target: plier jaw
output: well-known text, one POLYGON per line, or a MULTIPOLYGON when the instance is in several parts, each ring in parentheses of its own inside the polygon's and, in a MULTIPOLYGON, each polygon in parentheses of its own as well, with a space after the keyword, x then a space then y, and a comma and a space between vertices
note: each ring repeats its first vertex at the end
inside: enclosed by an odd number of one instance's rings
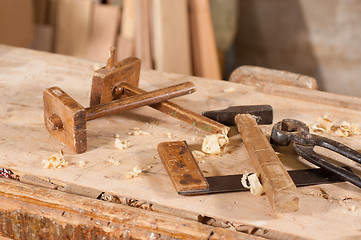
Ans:
POLYGON ((307 125, 300 121, 292 119, 284 119, 274 125, 271 135, 271 143, 276 145, 285 146, 289 145, 292 141, 295 151, 299 155, 308 161, 337 175, 355 185, 361 188, 361 177, 352 172, 329 161, 324 157, 314 151, 314 147, 317 146, 325 148, 342 155, 356 162, 361 164, 361 153, 358 152, 339 142, 323 137, 317 135, 311 134, 307 125))

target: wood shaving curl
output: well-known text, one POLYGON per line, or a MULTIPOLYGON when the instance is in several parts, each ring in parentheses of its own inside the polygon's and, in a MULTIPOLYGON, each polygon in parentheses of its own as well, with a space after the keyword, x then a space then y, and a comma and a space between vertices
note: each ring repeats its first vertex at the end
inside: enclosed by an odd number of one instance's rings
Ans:
POLYGON ((312 133, 313 132, 320 132, 332 134, 332 135, 340 137, 348 137, 354 135, 361 135, 361 131, 359 127, 355 124, 344 121, 335 121, 331 119, 328 115, 324 115, 320 116, 315 116, 316 121, 319 123, 315 124, 310 124, 309 127, 312 133))
POLYGON ((251 194, 258 196, 261 196, 264 191, 263 187, 260 182, 257 174, 255 173, 251 174, 247 172, 245 172, 242 177, 241 182, 244 187, 250 189, 251 194))
POLYGON ((114 143, 115 148, 121 151, 125 149, 129 148, 130 144, 127 140, 121 140, 119 137, 119 135, 116 135, 116 137, 114 143))
POLYGON ((229 142, 229 140, 227 136, 222 134, 214 134, 212 135, 208 135, 204 138, 202 146, 202 150, 204 153, 213 154, 220 154, 221 152, 229 142))
POLYGON ((63 151, 62 150, 57 153, 51 156, 47 159, 43 159, 42 162, 42 167, 46 169, 59 169, 67 166, 68 162, 65 159, 63 153, 63 151))
POLYGON ((127 179, 131 179, 138 176, 141 172, 142 174, 142 170, 140 168, 139 170, 137 166, 135 166, 132 170, 124 174, 124 178, 127 179))

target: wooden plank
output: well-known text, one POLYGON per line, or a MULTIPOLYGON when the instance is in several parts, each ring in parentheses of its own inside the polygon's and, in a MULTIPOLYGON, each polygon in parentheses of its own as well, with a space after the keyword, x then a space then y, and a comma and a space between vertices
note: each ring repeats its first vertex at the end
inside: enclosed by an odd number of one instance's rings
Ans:
MULTIPOLYGON (((30 50, 0 46, 0 167, 5 167, 25 175, 34 175, 53 184, 69 185, 73 184, 85 189, 91 188, 97 191, 109 193, 124 204, 146 207, 173 216, 181 216, 180 222, 186 219, 227 227, 272 239, 335 239, 360 238, 361 208, 360 190, 349 183, 341 183, 299 188, 300 208, 297 212, 278 215, 274 215, 268 201, 267 196, 254 196, 247 192, 208 195, 187 197, 178 195, 167 174, 157 152, 157 143, 169 141, 187 141, 191 151, 201 149, 201 145, 206 133, 151 108, 141 108, 92 121, 87 125, 88 143, 88 151, 82 154, 74 154, 46 131, 44 124, 42 93, 46 88, 57 85, 84 106, 89 104, 89 94, 94 62, 55 54, 49 54, 30 50), (59 169, 43 169, 40 162, 63 149, 65 159, 68 163, 67 167, 59 169), (127 140, 130 144, 130 148, 119 151, 114 146, 116 133, 121 140, 127 140), (132 171, 136 167, 144 171, 132 179, 127 179, 123 176, 132 171), (150 134, 137 136, 127 134, 134 128, 138 128, 150 134)), ((186 81, 192 81, 198 90, 194 94, 172 100, 177 104, 198 113, 203 111, 226 108, 231 105, 270 104, 274 110, 274 123, 285 118, 293 118, 308 123, 315 123, 315 115, 326 114, 338 121, 347 121, 361 126, 361 112, 344 108, 270 95, 259 91, 256 87, 223 81, 215 81, 175 74, 143 70, 140 77, 140 87, 147 91, 186 81)), ((236 174, 255 171, 253 164, 235 128, 232 127, 229 134, 230 142, 223 153, 219 155, 208 155, 199 161, 199 166, 205 177, 236 174)), ((276 147, 276 151, 282 153, 279 157, 287 170, 307 168, 305 164, 299 161, 291 147, 276 147)), ((338 137, 324 133, 326 137, 339 141, 355 149, 361 149, 361 139, 359 135, 347 137, 338 137)), ((350 164, 355 171, 360 173, 360 166, 324 149, 317 149, 318 152, 334 159, 342 164, 350 164)), ((260 126, 266 136, 270 134, 271 126, 260 126)), ((316 97, 319 91, 311 91, 316 97)))
POLYGON ((91 27, 91 18, 93 2, 92 0, 79 0, 75 1, 71 0, 58 0, 56 8, 56 15, 55 52, 67 55, 82 57, 84 57, 86 53, 86 48, 87 48, 89 32, 91 27))
POLYGON ((189 0, 190 12, 191 40, 192 38, 192 50, 193 70, 195 75, 206 78, 215 79, 222 79, 221 72, 218 60, 218 56, 216 44, 210 11, 209 0, 199 0, 195 1, 189 0))
POLYGON ((33 1, 34 7, 34 15, 35 23, 41 25, 46 24, 46 18, 49 1, 50 0, 35 0, 33 1))
POLYGON ((182 239, 214 239, 213 233, 217 232, 217 239, 262 239, 264 238, 252 237, 245 233, 235 232, 231 230, 224 230, 217 227, 207 226, 195 221, 192 221, 176 217, 132 207, 79 196, 58 191, 25 184, 12 180, 0 179, 1 186, 0 193, 0 234, 15 239, 24 239, 34 235, 41 238, 48 239, 62 239, 66 236, 75 239, 85 238, 100 239, 108 238, 115 239, 121 237, 129 239, 151 239, 155 236, 160 237, 172 237, 182 239))
POLYGON ((296 99, 315 103, 324 104, 329 106, 333 106, 337 107, 350 109, 354 110, 361 111, 361 99, 357 97, 348 96, 337 94, 335 94, 323 91, 319 91, 310 89, 305 89, 300 92, 298 87, 290 86, 283 86, 276 84, 268 84, 261 87, 260 88, 261 91, 268 94, 296 99))
POLYGON ((229 81, 234 82, 242 83, 252 85, 277 84, 304 88, 318 90, 318 85, 316 79, 312 77, 300 74, 272 69, 254 66, 250 66, 244 65, 246 66, 241 66, 234 70, 229 78, 229 81))
POLYGON ((30 0, 2 0, 0 3, 0 43, 14 46, 25 47, 30 44, 33 38, 34 33, 33 6, 33 2, 30 0))
POLYGON ((186 0, 153 0, 153 5, 152 10, 153 14, 152 24, 153 40, 152 40, 154 55, 154 61, 155 69, 161 71, 190 75, 192 74, 191 65, 190 39, 187 2, 186 0))
POLYGON ((147 69, 152 69, 151 45, 150 40, 150 13, 149 15, 150 7, 150 0, 135 0, 136 16, 136 26, 135 49, 135 56, 142 60, 142 68, 147 69))
POLYGON ((135 54, 135 1, 133 0, 123 0, 121 20, 120 34, 117 41, 117 54, 119 61, 128 57, 136 55, 135 54))
POLYGON ((35 33, 34 38, 32 42, 29 47, 29 48, 37 50, 51 52, 53 51, 53 47, 54 31, 53 26, 49 25, 36 25, 35 28, 35 33))
POLYGON ((91 25, 90 35, 88 41, 86 53, 85 57, 90 60, 105 62, 108 59, 110 47, 114 46, 119 26, 120 14, 120 10, 119 6, 115 5, 101 4, 95 4, 93 14, 91 25))

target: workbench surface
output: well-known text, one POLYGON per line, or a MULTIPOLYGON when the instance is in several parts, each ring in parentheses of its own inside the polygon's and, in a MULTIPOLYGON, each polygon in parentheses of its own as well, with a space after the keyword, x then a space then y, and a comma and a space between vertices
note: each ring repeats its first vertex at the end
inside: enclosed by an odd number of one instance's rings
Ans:
MULTIPOLYGON (((42 92, 49 87, 58 86, 85 107, 89 106, 90 91, 92 74, 101 64, 70 57, 5 46, 0 47, 0 167, 8 168, 21 177, 35 176, 60 186, 68 192, 95 198, 103 192, 119 197, 119 202, 125 203, 136 202, 136 206, 150 209, 189 220, 196 220, 257 236, 281 239, 361 239, 361 190, 348 183, 341 183, 299 188, 300 196, 300 209, 294 213, 279 214, 273 213, 266 196, 255 196, 248 192, 231 193, 196 196, 181 196, 177 194, 162 164, 157 152, 157 144, 166 141, 186 140, 192 150, 200 150, 203 139, 207 133, 148 107, 144 107, 119 114, 87 122, 88 150, 82 154, 75 154, 66 146, 60 143, 48 133, 44 125, 42 92), (44 169, 41 162, 62 149, 69 165, 60 169, 44 169), (122 140, 127 140, 131 146, 121 152, 114 147, 115 134, 122 140), (135 167, 144 170, 139 176, 126 180, 123 176, 135 167), (127 134, 134 128, 138 128, 151 134, 136 136, 127 134), (85 161, 85 165, 81 166, 81 161, 85 161)), ((293 118, 308 123, 315 123, 315 115, 327 114, 336 120, 344 120, 361 126, 361 112, 264 94, 255 87, 234 83, 145 70, 141 72, 140 87, 148 91, 186 81, 194 82, 197 92, 170 101, 199 112, 236 105, 271 104, 274 109, 274 123, 285 118, 293 118)), ((222 154, 203 157, 199 164, 205 176, 213 176, 254 172, 253 166, 236 130, 233 126, 229 134, 230 143, 222 154)), ((279 147, 275 149, 280 153, 280 158, 288 170, 308 168, 303 162, 299 161, 291 147, 279 147)), ((342 137, 325 135, 343 143, 357 150, 361 149, 361 135, 342 137)), ((326 154, 352 165, 354 170, 360 174, 360 166, 342 158, 343 157, 326 154)), ((261 126, 264 133, 269 136, 272 126, 261 126)))

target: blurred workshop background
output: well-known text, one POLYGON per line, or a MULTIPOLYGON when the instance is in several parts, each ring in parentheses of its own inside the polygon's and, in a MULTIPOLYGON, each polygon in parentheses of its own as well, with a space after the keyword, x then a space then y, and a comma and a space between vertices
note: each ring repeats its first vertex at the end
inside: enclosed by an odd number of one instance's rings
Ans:
POLYGON ((234 69, 242 65, 252 65, 288 71, 311 76, 316 78, 320 90, 361 97, 361 1, 353 0, 0 0, 0 44, 4 44, 69 55, 105 63, 110 46, 117 46, 118 60, 132 55, 142 59, 144 68, 216 79, 227 79, 234 69))

